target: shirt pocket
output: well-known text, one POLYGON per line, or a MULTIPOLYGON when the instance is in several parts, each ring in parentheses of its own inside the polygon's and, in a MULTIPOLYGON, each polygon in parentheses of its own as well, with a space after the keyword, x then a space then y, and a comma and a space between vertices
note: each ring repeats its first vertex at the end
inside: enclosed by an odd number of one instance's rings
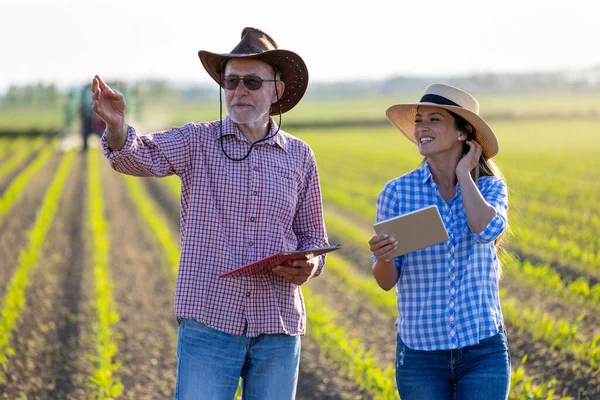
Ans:
POLYGON ((297 172, 279 167, 275 167, 267 177, 269 195, 266 200, 267 208, 270 214, 284 226, 291 227, 295 215, 297 210, 298 200, 299 183, 296 176, 297 172))

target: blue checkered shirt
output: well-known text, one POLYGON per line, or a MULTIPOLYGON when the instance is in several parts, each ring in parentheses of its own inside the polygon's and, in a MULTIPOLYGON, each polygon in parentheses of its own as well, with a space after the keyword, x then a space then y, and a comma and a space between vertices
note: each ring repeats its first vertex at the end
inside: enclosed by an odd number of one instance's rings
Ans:
POLYGON ((384 220, 431 205, 437 206, 449 236, 448 241, 395 258, 395 263, 400 275, 396 286, 398 317, 396 323, 400 337, 409 348, 428 351, 460 348, 476 344, 481 340, 496 335, 503 324, 498 285, 499 275, 499 265, 494 241, 507 227, 507 187, 500 178, 488 176, 479 177, 478 187, 485 200, 497 210, 497 214, 482 232, 476 234, 470 230, 461 196, 460 185, 457 184, 455 197, 448 203, 444 201, 426 163, 422 167, 388 182, 379 195, 377 202, 377 222, 384 220))

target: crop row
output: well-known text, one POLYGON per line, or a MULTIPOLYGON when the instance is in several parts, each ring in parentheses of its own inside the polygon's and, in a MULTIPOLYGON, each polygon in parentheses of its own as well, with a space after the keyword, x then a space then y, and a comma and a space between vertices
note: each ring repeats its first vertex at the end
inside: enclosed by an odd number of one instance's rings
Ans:
POLYGON ((55 148, 53 145, 49 145, 26 167, 14 178, 2 195, 0 199, 0 224, 11 208, 23 195, 26 191, 27 184, 30 180, 48 161, 55 154, 55 148))
MULTIPOLYGON (((59 200, 62 194, 75 154, 71 152, 65 155, 52 181, 45 194, 41 205, 37 212, 35 221, 28 234, 28 246, 20 249, 19 264, 7 286, 6 292, 0 303, 0 382, 5 380, 4 374, 10 356, 15 355, 15 350, 9 346, 13 335, 18 329, 19 316, 26 305, 26 291, 31 281, 31 273, 35 269, 49 229, 55 217, 59 200)), ((34 163, 46 157, 42 154, 34 163)), ((2 204, 10 204, 6 202, 2 204)))
MULTIPOLYGON (((6 158, 0 165, 0 180, 24 163, 32 154, 40 149, 45 142, 39 138, 28 142, 21 139, 16 139, 16 143, 6 144, 5 148, 0 150, 0 152, 10 154, 6 158)), ((0 157, 4 156, 0 153, 0 157)))
POLYGON ((307 320, 308 332, 318 344, 320 352, 329 360, 339 368, 340 372, 359 384, 360 388, 365 390, 375 399, 385 400, 390 399, 399 399, 398 394, 394 383, 395 379, 393 364, 384 369, 374 361, 371 352, 365 349, 358 338, 352 338, 341 328, 330 321, 335 318, 335 314, 326 307, 327 301, 317 294, 312 293, 309 287, 303 287, 303 293, 307 310, 307 320))
POLYGON ((119 397, 123 390, 123 385, 116 375, 121 365, 117 362, 118 347, 115 326, 119 320, 118 307, 112 295, 113 282, 110 276, 109 269, 110 240, 108 223, 104 216, 105 208, 101 184, 98 153, 94 151, 88 151, 88 214, 87 219, 92 240, 92 263, 94 282, 93 302, 95 313, 93 324, 93 336, 91 340, 93 344, 93 352, 90 357, 94 364, 93 370, 88 378, 88 385, 91 390, 91 399, 110 399, 119 397))

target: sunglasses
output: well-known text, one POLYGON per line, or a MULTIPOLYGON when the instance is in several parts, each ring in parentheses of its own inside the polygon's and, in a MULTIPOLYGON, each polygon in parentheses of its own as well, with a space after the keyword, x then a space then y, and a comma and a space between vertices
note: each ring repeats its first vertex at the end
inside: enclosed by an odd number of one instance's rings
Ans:
POLYGON ((262 79, 261 77, 253 75, 249 75, 241 77, 236 75, 226 75, 222 80, 222 85, 225 89, 230 90, 235 90, 238 86, 240 81, 243 80, 244 86, 248 89, 253 91, 258 90, 262 87, 262 82, 275 82, 278 80, 272 79, 262 79))

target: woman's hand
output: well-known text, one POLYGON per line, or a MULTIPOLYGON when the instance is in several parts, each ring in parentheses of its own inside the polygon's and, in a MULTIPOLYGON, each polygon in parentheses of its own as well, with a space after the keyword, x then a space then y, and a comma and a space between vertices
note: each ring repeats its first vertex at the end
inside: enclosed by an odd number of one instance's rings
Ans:
POLYGON ((372 237, 369 242, 370 249, 374 256, 380 259, 384 260, 388 262, 392 260, 393 256, 392 255, 394 250, 398 247, 398 243, 396 239, 386 234, 380 234, 372 237))
POLYGON ((467 140, 465 143, 470 147, 469 151, 462 157, 457 166, 455 170, 458 178, 462 175, 469 175, 472 170, 478 165, 482 153, 482 149, 479 143, 473 140, 467 140))

